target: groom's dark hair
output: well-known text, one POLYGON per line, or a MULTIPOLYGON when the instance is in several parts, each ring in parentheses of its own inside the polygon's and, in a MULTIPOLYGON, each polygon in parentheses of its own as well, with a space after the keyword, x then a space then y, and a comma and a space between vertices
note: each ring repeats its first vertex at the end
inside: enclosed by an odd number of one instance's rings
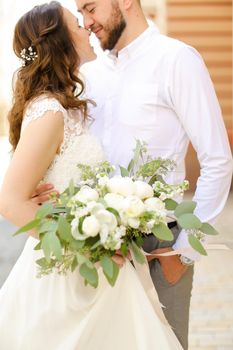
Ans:
POLYGON ((26 107, 31 100, 42 94, 50 94, 58 99, 65 109, 80 109, 83 113, 85 119, 87 116, 87 106, 88 100, 81 100, 77 97, 83 92, 84 85, 77 72, 80 60, 78 54, 75 49, 70 33, 63 18, 63 9, 59 2, 53 1, 49 3, 37 6, 22 16, 16 25, 14 33, 13 47, 16 55, 23 61, 23 65, 16 73, 16 79, 14 89, 14 103, 8 115, 10 126, 10 141, 14 150, 19 140, 23 114, 26 107), (30 52, 33 52, 34 59, 30 59, 30 52), (75 95, 75 91, 79 91, 78 95, 75 95))

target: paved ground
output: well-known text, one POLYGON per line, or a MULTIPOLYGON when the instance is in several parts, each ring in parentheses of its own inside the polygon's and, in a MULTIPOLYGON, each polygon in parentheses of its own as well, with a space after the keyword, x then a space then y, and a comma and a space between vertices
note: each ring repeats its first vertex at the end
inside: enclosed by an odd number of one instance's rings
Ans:
MULTIPOLYGON (((229 251, 210 251, 207 258, 202 258, 201 262, 196 264, 195 271, 193 294, 191 306, 190 325, 190 345, 189 350, 233 350, 233 250, 229 251)), ((233 222, 232 218, 233 210, 233 195, 232 193, 226 206, 216 225, 221 235, 215 237, 214 243, 227 243, 233 249, 233 222)))

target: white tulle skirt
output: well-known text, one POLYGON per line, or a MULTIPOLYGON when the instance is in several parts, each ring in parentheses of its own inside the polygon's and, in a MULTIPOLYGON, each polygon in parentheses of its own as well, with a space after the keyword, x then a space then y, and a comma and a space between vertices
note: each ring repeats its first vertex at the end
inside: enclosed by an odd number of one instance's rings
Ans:
POLYGON ((37 243, 35 239, 29 238, 22 253, 4 285, 0 291, 0 350, 137 350, 174 350, 182 348, 171 329, 161 321, 154 309, 143 287, 136 271, 130 262, 126 262, 120 270, 119 276, 115 286, 111 287, 100 272, 99 288, 95 289, 84 285, 83 280, 78 271, 65 276, 53 274, 37 279, 36 262, 39 252, 32 250, 37 243))

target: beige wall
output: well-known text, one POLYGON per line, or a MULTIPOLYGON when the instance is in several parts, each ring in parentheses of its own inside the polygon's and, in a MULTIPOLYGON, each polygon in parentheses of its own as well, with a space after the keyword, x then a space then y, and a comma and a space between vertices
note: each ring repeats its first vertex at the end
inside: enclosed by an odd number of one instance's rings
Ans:
MULTIPOLYGON (((225 123, 232 147, 232 5, 231 0, 167 0, 167 6, 166 10, 167 16, 167 32, 169 36, 177 38, 195 47, 200 52, 204 59, 210 73, 221 107, 225 123)), ((199 173, 199 168, 194 151, 191 146, 186 160, 187 170, 187 176, 191 182, 192 189, 194 189, 196 180, 199 173)))

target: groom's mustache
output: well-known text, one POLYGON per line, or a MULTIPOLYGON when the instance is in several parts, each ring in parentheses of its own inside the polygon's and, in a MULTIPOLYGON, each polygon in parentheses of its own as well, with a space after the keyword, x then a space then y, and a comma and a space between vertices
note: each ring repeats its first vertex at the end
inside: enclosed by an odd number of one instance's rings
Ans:
POLYGON ((100 30, 103 29, 103 26, 99 25, 94 25, 90 27, 89 30, 95 34, 100 30))

